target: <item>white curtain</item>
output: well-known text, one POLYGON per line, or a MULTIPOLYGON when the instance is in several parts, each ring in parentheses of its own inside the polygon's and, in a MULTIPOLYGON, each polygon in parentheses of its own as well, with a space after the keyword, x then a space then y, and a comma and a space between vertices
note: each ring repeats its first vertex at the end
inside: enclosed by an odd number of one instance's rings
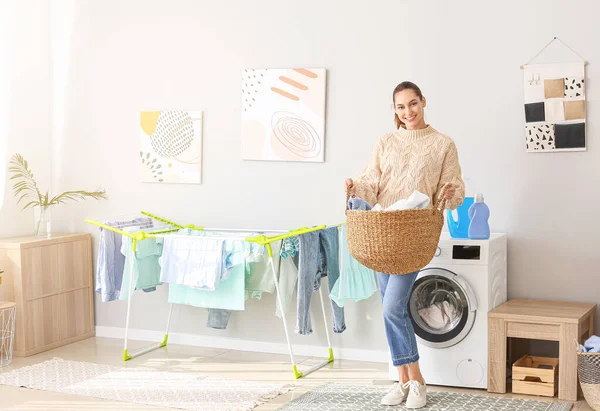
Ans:
POLYGON ((74 20, 75 4, 73 0, 50 0, 49 4, 50 50, 51 92, 50 110, 51 116, 52 176, 52 191, 57 192, 64 173, 63 161, 66 132, 68 92, 71 72, 72 38, 74 20))
POLYGON ((10 131, 11 97, 11 86, 13 75, 14 58, 13 60, 16 37, 16 14, 17 0, 0 0, 0 210, 4 203, 4 196, 7 178, 8 155, 7 151, 8 135, 10 131))

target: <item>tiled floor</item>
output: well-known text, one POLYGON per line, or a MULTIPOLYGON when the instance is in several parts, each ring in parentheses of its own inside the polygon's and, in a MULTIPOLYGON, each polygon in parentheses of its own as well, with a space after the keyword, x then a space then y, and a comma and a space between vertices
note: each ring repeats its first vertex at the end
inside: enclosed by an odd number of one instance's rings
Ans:
MULTIPOLYGON (((27 358, 15 358, 12 365, 1 370, 6 371, 19 367, 36 363, 55 357, 71 360, 130 367, 144 366, 164 370, 203 374, 225 378, 274 382, 288 382, 299 386, 295 390, 283 395, 255 409, 257 411, 272 411, 302 394, 327 381, 339 381, 370 384, 391 384, 387 379, 387 364, 378 363, 338 360, 301 380, 294 380, 287 355, 256 353, 196 347, 173 345, 152 352, 124 363, 121 358, 122 352, 122 341, 108 338, 93 338, 27 358)), ((0 409, 11 407, 20 411, 31 410, 117 410, 121 411, 151 409, 159 411, 167 409, 117 402, 104 401, 87 397, 75 396, 3 386, 0 386, 0 409)), ((297 357, 298 366, 300 370, 308 368, 322 359, 306 357, 297 357)), ((485 395, 485 391, 431 387, 433 389, 469 392, 485 395)), ((578 411, 592 410, 584 401, 579 401, 572 409, 578 411)), ((149 345, 145 342, 131 342, 130 352, 149 345)), ((525 396, 514 397, 533 398, 525 396)))

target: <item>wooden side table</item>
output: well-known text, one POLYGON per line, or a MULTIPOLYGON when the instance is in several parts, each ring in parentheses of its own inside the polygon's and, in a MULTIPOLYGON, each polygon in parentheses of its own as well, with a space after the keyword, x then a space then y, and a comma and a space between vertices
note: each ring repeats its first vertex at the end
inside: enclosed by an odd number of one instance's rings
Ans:
POLYGON ((574 340, 581 342, 583 336, 588 336, 593 334, 596 304, 519 299, 512 299, 488 313, 488 391, 495 393, 506 393, 506 363, 507 341, 508 337, 554 341, 559 341, 559 357, 558 398, 562 400, 576 401, 578 392, 577 375, 577 357, 574 340))

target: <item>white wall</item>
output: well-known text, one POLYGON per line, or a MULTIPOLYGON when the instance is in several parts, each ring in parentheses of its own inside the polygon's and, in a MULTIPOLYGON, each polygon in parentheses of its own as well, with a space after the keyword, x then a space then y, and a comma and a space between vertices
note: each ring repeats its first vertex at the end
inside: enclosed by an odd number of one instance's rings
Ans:
MULTIPOLYGON (((595 213, 600 196, 595 120, 599 118, 595 81, 600 53, 595 43, 600 31, 595 21, 600 7, 595 1, 409 2, 382 0, 374 2, 308 1, 230 1, 154 0, 124 1, 77 2, 73 39, 72 74, 60 189, 106 187, 110 200, 62 207, 59 218, 63 228, 97 233, 83 218, 103 219, 144 209, 181 222, 210 226, 290 228, 323 223, 338 223, 344 219, 343 178, 358 175, 378 137, 392 130, 391 93, 397 82, 410 79, 421 86, 428 100, 427 121, 456 140, 465 176, 469 178, 469 190, 483 191, 492 213, 492 229, 509 233, 509 296, 600 302, 596 280, 600 264, 595 213), (240 70, 252 67, 299 67, 326 67, 328 71, 326 162, 322 164, 248 162, 240 161, 240 70), (529 155, 525 153, 521 66, 554 36, 558 36, 592 62, 588 67, 588 152, 529 155), (203 185, 156 185, 140 183, 137 175, 138 111, 151 108, 197 108, 205 111, 203 185)), ((234 316, 227 331, 205 329, 206 312, 188 307, 176 307, 173 331, 263 341, 284 342, 283 331, 273 313, 274 299, 269 295, 261 301, 250 301, 246 311, 234 316)), ((378 297, 347 307, 348 330, 333 341, 336 346, 385 351, 386 346, 378 297)), ((134 301, 134 328, 161 330, 166 319, 166 292, 162 290, 134 301)), ((97 325, 123 327, 125 304, 96 302, 97 325)), ((296 343, 316 345, 326 343, 318 320, 313 337, 294 337, 296 343)))
MULTIPOLYGON (((48 18, 48 3, 37 0, 18 0, 16 10, 16 28, 11 71, 8 122, 7 126, 8 134, 7 161, 15 152, 23 155, 35 177, 41 190, 50 190, 51 157, 49 133, 50 121, 49 103, 50 93, 49 71, 48 18)), ((8 181, 5 188, 3 205, 0 214, 0 236, 5 237, 33 234, 34 226, 33 210, 29 209, 21 211, 22 207, 29 202, 24 200, 18 206, 13 195, 12 185, 15 181, 8 181)), ((8 2, 0 7, 4 10, 10 10, 8 2)))

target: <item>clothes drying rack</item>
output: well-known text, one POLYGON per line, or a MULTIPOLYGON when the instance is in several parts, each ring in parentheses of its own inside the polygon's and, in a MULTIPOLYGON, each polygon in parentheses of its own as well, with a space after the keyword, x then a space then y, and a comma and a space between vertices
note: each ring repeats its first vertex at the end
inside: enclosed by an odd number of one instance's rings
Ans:
MULTIPOLYGON (((84 222, 112 231, 133 239, 132 251, 134 254, 137 249, 137 243, 146 239, 155 238, 215 239, 221 239, 236 240, 254 243, 265 246, 269 256, 268 265, 270 265, 276 289, 277 300, 281 308, 282 320, 294 377, 298 379, 311 373, 334 361, 334 356, 328 326, 324 300, 321 287, 319 287, 319 293, 328 346, 328 358, 302 372, 298 371, 295 361, 284 309, 281 298, 278 281, 273 259, 273 252, 271 243, 292 237, 329 228, 326 224, 309 228, 305 227, 288 231, 274 230, 241 229, 221 228, 208 228, 191 225, 181 225, 142 210, 141 214, 175 228, 151 232, 139 230, 133 234, 87 218, 84 222), (196 236, 178 235, 172 234, 186 228, 199 231, 232 232, 232 236, 226 237, 196 236), (235 232, 251 232, 262 233, 251 237, 235 236, 235 232), (263 235, 267 233, 278 233, 277 235, 269 236, 263 235)), ((132 297, 134 289, 134 264, 131 264, 128 297, 123 356, 124 362, 163 347, 167 345, 173 307, 173 303, 169 303, 169 312, 163 341, 152 346, 135 353, 128 354, 128 343, 132 297)))

